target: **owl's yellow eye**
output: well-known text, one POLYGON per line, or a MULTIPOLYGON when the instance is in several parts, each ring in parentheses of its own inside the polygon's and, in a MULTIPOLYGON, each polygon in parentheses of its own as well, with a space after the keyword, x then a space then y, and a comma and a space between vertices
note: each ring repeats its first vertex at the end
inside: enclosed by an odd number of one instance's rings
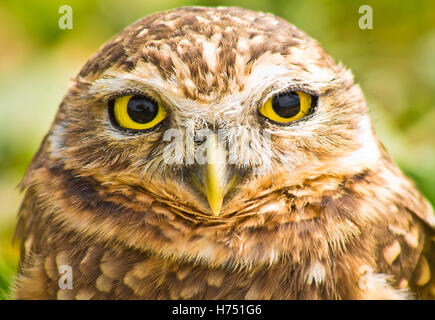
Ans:
POLYGON ((115 99, 112 109, 113 117, 117 124, 122 128, 136 130, 145 130, 153 127, 166 118, 166 110, 157 102, 145 96, 133 95, 128 96, 123 96, 115 99))
POLYGON ((302 91, 293 91, 289 92, 283 93, 274 96, 271 98, 264 104, 260 107, 259 111, 262 115, 271 120, 280 123, 289 123, 302 118, 308 115, 310 111, 312 104, 312 98, 309 94, 302 91))

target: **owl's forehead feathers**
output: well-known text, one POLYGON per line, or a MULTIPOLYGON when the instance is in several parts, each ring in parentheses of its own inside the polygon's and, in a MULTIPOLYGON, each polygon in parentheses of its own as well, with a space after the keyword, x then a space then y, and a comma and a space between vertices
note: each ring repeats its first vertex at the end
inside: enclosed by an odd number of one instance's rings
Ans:
POLYGON ((243 91, 249 84, 253 84, 251 75, 255 70, 262 70, 263 77, 256 76, 260 83, 254 83, 256 87, 261 87, 261 81, 268 81, 268 74, 272 77, 287 73, 287 78, 304 83, 304 79, 311 83, 331 81, 334 77, 335 63, 316 42, 292 25, 274 15, 255 12, 238 8, 211 8, 191 7, 178 9, 149 16, 129 26, 100 49, 98 53, 88 61, 79 74, 79 79, 94 81, 113 77, 114 73, 124 78, 131 74, 141 78, 146 82, 162 83, 164 87, 173 90, 176 96, 195 101, 209 102, 217 97, 222 97, 243 91))

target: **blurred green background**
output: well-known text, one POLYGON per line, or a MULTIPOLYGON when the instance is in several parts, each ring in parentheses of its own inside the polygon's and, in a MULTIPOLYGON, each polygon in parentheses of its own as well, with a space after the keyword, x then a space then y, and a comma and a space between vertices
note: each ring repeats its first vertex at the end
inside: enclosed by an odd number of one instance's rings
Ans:
POLYGON ((0 300, 7 297, 17 267, 18 249, 10 244, 21 196, 16 187, 24 173, 26 167, 53 119, 57 106, 66 90, 69 81, 92 54, 108 39, 130 23, 150 13, 186 5, 237 6, 274 13, 288 20, 318 40, 333 57, 352 69, 367 97, 372 118, 378 135, 387 147, 393 158, 406 173, 413 178, 426 196, 435 204, 435 0, 407 1, 339 1, 317 0, 313 1, 263 0, 218 1, 148 0, 123 1, 119 0, 92 1, 75 1, 1 0, 0 5, 0 250, 0 300), (359 17, 358 8, 365 4, 372 5, 374 21, 373 30, 361 30, 358 26, 359 17), (73 30, 62 30, 58 27, 59 7, 66 4, 73 8, 73 30))

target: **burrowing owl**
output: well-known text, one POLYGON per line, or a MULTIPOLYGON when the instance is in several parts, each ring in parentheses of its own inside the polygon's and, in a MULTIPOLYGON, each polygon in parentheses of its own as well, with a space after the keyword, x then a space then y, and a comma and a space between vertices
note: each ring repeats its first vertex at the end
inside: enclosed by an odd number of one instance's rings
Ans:
POLYGON ((21 261, 15 294, 16 298, 65 299, 366 299, 435 298, 435 251, 434 236, 435 220, 431 206, 393 163, 373 132, 364 98, 351 73, 325 53, 318 43, 289 23, 272 15, 235 8, 209 8, 189 7, 151 15, 129 26, 107 43, 88 61, 74 80, 60 107, 54 122, 22 181, 25 193, 16 234, 23 240, 21 261), (61 286, 65 270, 71 273, 68 287, 61 286))

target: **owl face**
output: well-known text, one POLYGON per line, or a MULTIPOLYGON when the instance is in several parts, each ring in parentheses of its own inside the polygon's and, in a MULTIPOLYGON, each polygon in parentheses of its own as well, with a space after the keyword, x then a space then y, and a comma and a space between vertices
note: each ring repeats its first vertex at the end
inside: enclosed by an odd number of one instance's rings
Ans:
POLYGON ((170 206, 187 219, 224 219, 248 208, 253 201, 279 189, 302 184, 305 180, 324 175, 339 175, 356 173, 379 157, 378 147, 370 125, 363 96, 353 81, 351 73, 333 61, 313 39, 283 20, 274 16, 236 8, 191 8, 187 10, 180 9, 147 17, 131 25, 107 43, 88 61, 74 81, 62 104, 48 139, 50 157, 82 177, 89 177, 103 190, 107 188, 132 202, 136 201, 138 190, 170 206))

